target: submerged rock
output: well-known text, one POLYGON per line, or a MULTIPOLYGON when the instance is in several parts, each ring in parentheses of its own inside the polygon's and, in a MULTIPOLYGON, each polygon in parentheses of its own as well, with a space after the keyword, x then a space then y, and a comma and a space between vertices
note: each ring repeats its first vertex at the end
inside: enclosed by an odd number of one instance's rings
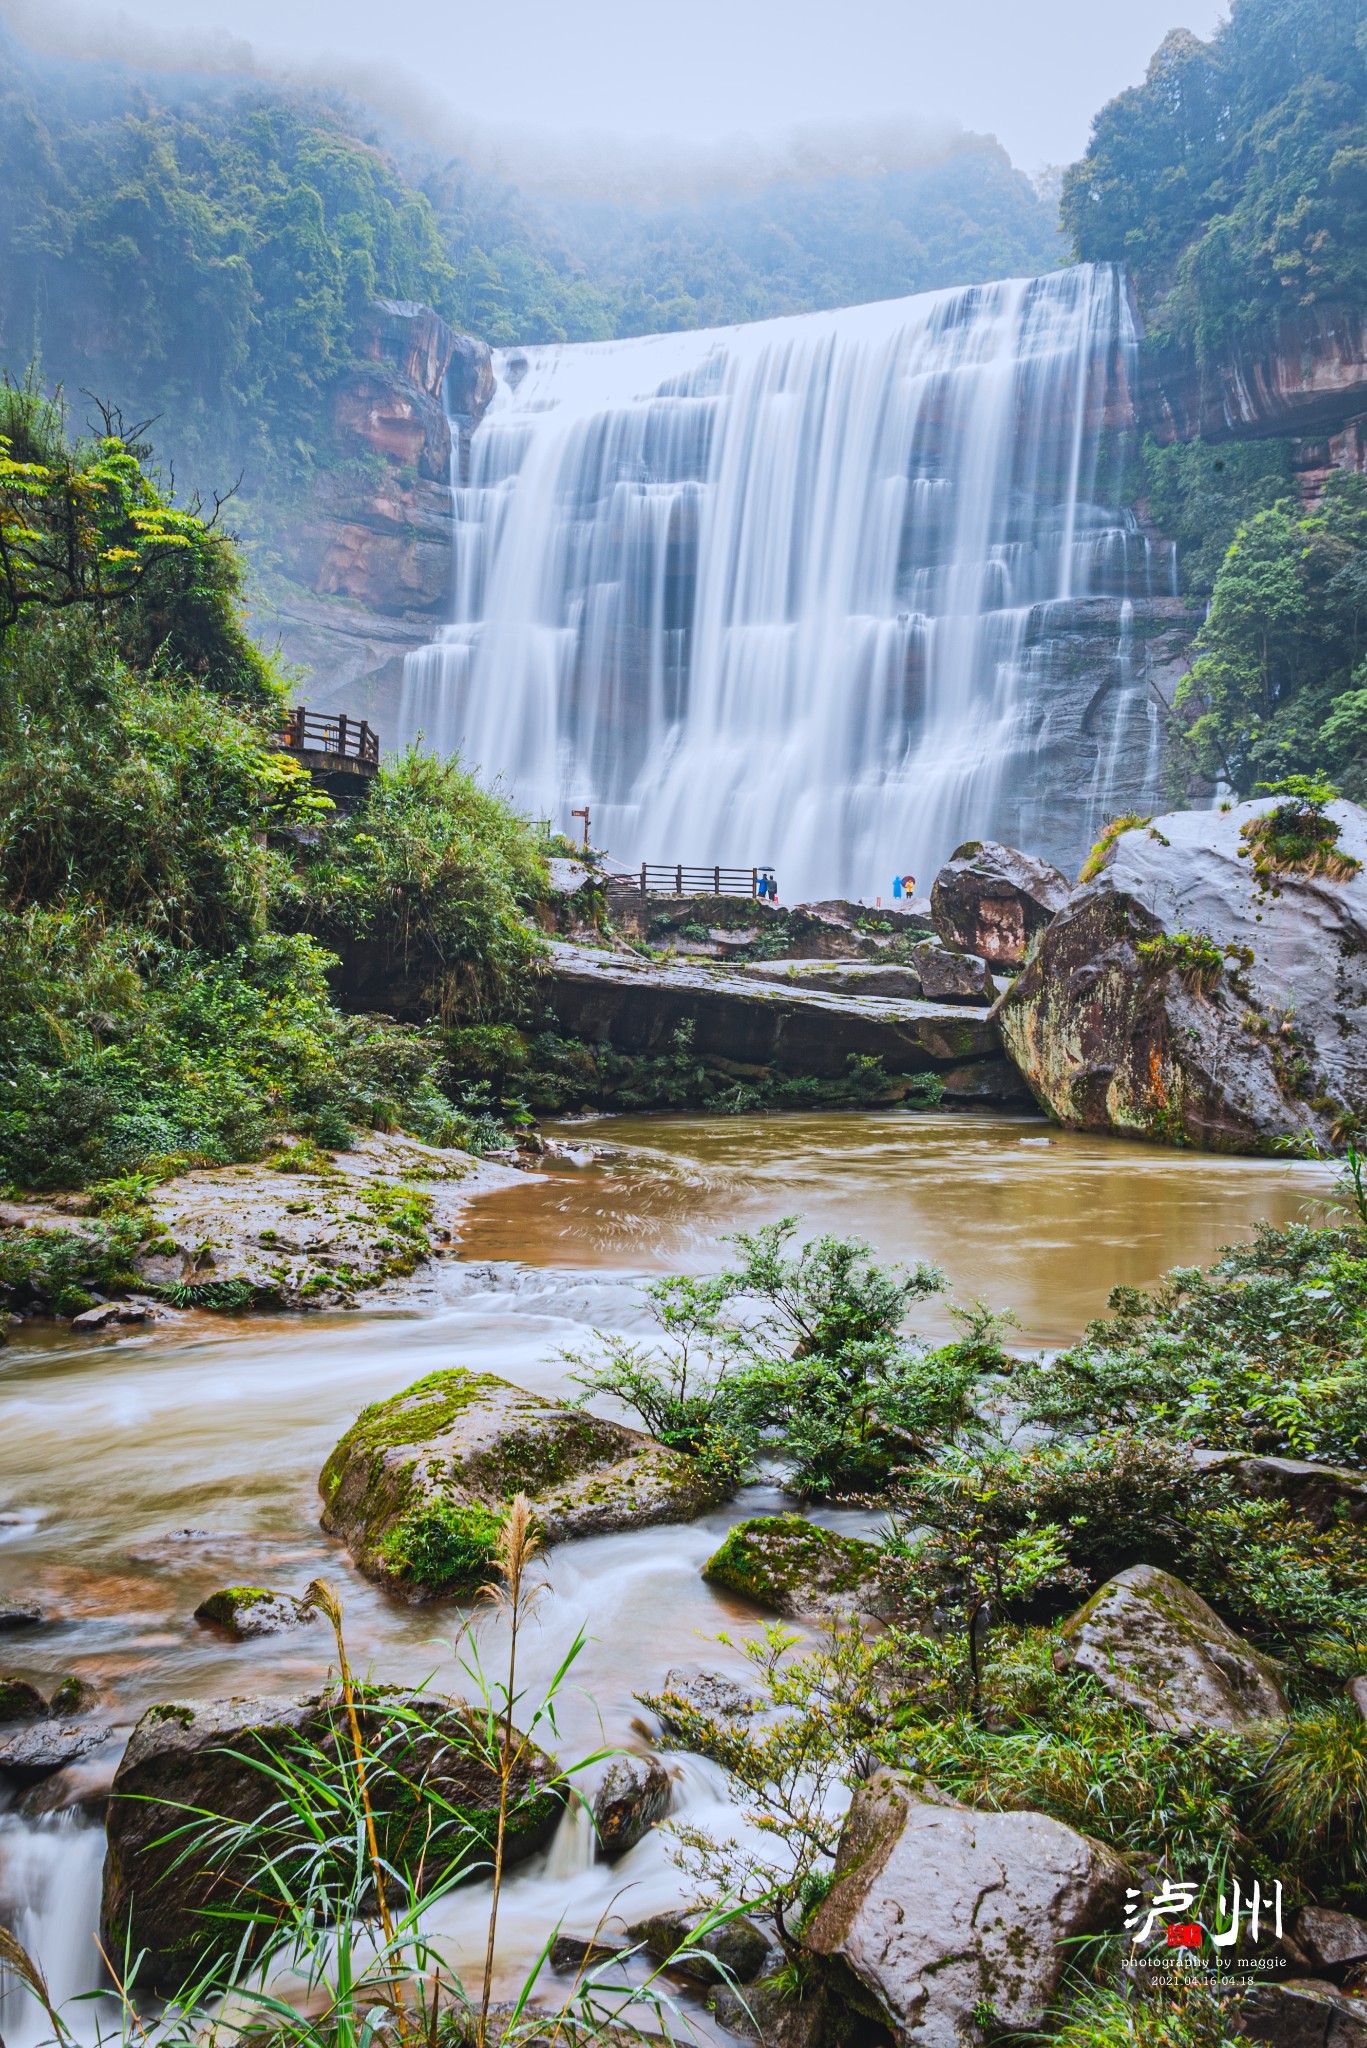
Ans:
POLYGON ((1023 963, 1030 940, 1049 923, 1069 898, 1070 886, 1064 875, 1047 862, 995 842, 969 841, 957 848, 935 879, 930 896, 935 927, 945 944, 982 957, 994 967, 1014 968, 1023 963))
POLYGON ((1043 1107, 1064 1124, 1228 1151, 1265 1151, 1284 1139, 1337 1145, 1343 1128, 1367 1115, 1367 869, 1367 815, 1354 804, 1333 802, 1326 813, 1339 838, 1319 871, 1268 868, 1263 848, 1275 800, 1266 799, 1219 812, 1180 812, 1119 833, 1095 878, 1074 891, 996 1013, 1006 1047, 1043 1107))
POLYGON ((1128 1876, 1123 1865, 1106 1848, 1045 1815, 1026 1812, 977 1812, 932 1792, 927 1797, 898 1775, 881 1771, 856 1790, 841 1836, 833 1887, 807 1929, 806 1944, 815 1954, 838 1959, 854 1973, 899 2041, 913 2039, 924 2048, 957 2048, 977 2036, 982 2012, 989 2009, 993 2033, 1033 2032, 1044 2025, 1078 1938, 1116 1923, 1128 1876))
POLYGON ((223 1628, 239 1639, 279 1633, 307 1625, 316 1619, 316 1611, 310 1603, 262 1588, 246 1586, 236 1586, 217 1590, 194 1609, 196 1619, 223 1628))
POLYGON ((347 1539, 359 1568, 412 1599, 470 1588, 486 1575, 499 1513, 518 1490, 530 1495, 545 1541, 692 1519, 724 1497, 726 1490, 692 1460, 619 1423, 542 1399, 496 1377, 457 1369, 431 1374, 397 1396, 366 1409, 330 1455, 320 1478, 324 1528, 347 1539))
POLYGON ((611 1862, 636 1846, 669 1811, 673 1786, 668 1772, 658 1758, 623 1755, 612 1760, 594 1799, 592 1810, 601 1854, 611 1862))
POLYGON ((29 1599, 0 1599, 0 1631, 5 1632, 39 1626, 45 1619, 41 1605, 29 1599))
MULTIPOLYGON (((323 1753, 318 1768, 351 1755, 351 1734, 338 1693, 163 1704, 150 1708, 138 1723, 116 1774, 110 1799, 102 1907, 102 1938, 108 1954, 147 1952, 139 1982, 170 1993, 223 1948, 234 1949, 241 1929, 206 1916, 209 1908, 230 1906, 246 1872, 241 1862, 182 1856, 188 1810, 208 1812, 230 1823, 260 1820, 280 1797, 275 1781, 247 1759, 269 1763, 309 1742, 323 1753)), ((382 1854, 390 1865, 433 1885, 452 1863, 468 1864, 471 1877, 487 1864, 488 1819, 497 1809, 497 1774, 483 1761, 459 1705, 430 1696, 397 1692, 361 1702, 362 1737, 386 1765, 370 1772, 382 1854), (413 1797, 412 1787, 428 1787, 436 1797, 431 1808, 413 1797)), ((550 1760, 530 1745, 516 1767, 505 1860, 518 1862, 546 1843, 559 1820, 564 1798, 550 1760)))
POLYGON ((1067 1664, 1096 1678, 1116 1699, 1136 1709, 1153 1729, 1188 1736, 1211 1728, 1236 1732, 1255 1731, 1288 1718, 1287 1703, 1271 1663, 1228 1627, 1199 1595, 1168 1573, 1148 1564, 1133 1565, 1110 1580, 1063 1626, 1061 1657, 1067 1664))
POLYGON ((797 1514, 754 1517, 735 1525, 703 1568, 703 1578, 784 1616, 811 1625, 849 1616, 877 1602, 880 1553, 875 1545, 829 1531, 797 1514))

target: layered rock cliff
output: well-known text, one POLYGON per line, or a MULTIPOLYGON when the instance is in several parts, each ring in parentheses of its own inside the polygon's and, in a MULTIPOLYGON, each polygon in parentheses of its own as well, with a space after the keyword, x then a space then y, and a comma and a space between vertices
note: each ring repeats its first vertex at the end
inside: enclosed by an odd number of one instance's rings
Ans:
POLYGON ((1139 425, 1163 444, 1200 438, 1210 441, 1288 437, 1292 442, 1292 464, 1310 495, 1330 468, 1367 469, 1367 323, 1360 308, 1316 306, 1289 313, 1264 336, 1199 362, 1193 349, 1148 345, 1142 353, 1137 408, 1139 425))
POLYGON ((405 654, 433 639, 449 608, 451 564, 451 482, 460 469, 463 447, 494 391, 488 346, 472 337, 455 335, 432 309, 407 301, 376 301, 357 328, 355 360, 332 384, 324 426, 331 460, 319 469, 310 499, 290 520, 277 542, 285 576, 272 579, 254 620, 258 638, 309 673, 303 691, 311 708, 365 717, 387 740, 394 732, 405 654))

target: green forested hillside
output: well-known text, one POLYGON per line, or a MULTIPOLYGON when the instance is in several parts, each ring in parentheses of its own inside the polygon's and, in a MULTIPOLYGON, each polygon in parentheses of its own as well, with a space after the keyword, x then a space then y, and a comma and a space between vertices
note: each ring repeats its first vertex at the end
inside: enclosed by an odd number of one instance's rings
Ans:
POLYGON ((1065 179, 1062 212, 1074 251, 1083 260, 1126 261, 1136 278, 1152 332, 1191 344, 1205 358, 1287 309, 1367 297, 1367 21, 1361 0, 1235 0, 1228 19, 1207 44, 1180 28, 1164 39, 1143 83, 1114 98, 1096 117, 1089 149, 1065 179))

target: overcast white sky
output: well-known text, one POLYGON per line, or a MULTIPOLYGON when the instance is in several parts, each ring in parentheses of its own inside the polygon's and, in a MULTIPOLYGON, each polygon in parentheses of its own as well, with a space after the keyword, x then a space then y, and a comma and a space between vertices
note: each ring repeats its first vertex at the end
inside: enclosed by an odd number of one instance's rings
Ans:
MULTIPOLYGON (((800 125, 919 120, 995 133, 1023 169, 1073 160, 1085 146, 1091 115, 1109 96, 1142 76, 1148 57, 1169 28, 1180 25, 1207 36, 1224 10, 1217 0, 828 0, 402 0, 136 0, 126 8, 84 0, 85 39, 108 48, 111 32, 133 58, 147 53, 138 23, 185 32, 195 44, 225 36, 250 42, 258 56, 348 73, 359 83, 374 66, 409 73, 419 88, 485 129, 515 128, 543 141, 589 135, 635 142, 714 142, 744 135, 770 136, 800 125)), ((5 12, 42 19, 51 33, 54 9, 35 0, 7 0, 5 12)))

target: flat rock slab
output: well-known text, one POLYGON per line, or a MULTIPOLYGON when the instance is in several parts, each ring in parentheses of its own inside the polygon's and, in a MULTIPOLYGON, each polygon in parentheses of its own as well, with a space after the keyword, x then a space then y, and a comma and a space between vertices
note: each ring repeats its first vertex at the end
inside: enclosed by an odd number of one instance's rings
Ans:
POLYGON ((879 1058, 888 1074, 914 1074, 998 1055, 1002 1045, 987 1010, 907 998, 860 996, 761 980, 745 970, 678 963, 663 965, 556 942, 543 986, 561 1030, 573 1037, 609 1043, 627 1053, 668 1053, 681 1024, 693 1026, 693 1048, 699 1055, 772 1068, 791 1075, 835 1079, 846 1076, 852 1058, 879 1058))
POLYGON ((1066 1944, 1116 1921, 1128 1877, 1124 1867, 1107 1849, 1059 1822, 1034 1812, 978 1812, 932 1793, 926 1797, 902 1777, 882 1770, 856 1789, 837 1853, 834 1886, 807 1929, 807 1945, 818 1955, 840 1958, 877 2002, 897 2040, 917 2042, 919 2048, 957 2048, 980 2036, 976 2018, 985 2005, 992 2011, 994 2033, 1033 2032, 1044 2024, 1073 1952, 1066 1944))
POLYGON ((403 1393, 365 1410, 328 1459, 320 1478, 324 1528, 345 1538, 360 1569, 409 1598, 426 1598, 442 1591, 466 1591, 482 1572, 436 1580, 422 1558, 433 1556, 442 1521, 475 1509, 498 1513, 519 1490, 530 1496, 546 1542, 634 1527, 693 1519, 725 1497, 725 1489, 703 1474, 695 1461, 624 1425, 547 1401, 494 1376, 455 1370, 431 1374, 403 1393))
POLYGON ((778 984, 789 989, 898 1000, 922 1000, 923 994, 920 977, 912 966, 887 962, 834 962, 819 960, 780 959, 746 964, 742 970, 748 978, 778 984))
POLYGON ((1073 891, 997 1012, 1004 1042, 1043 1107, 1068 1127, 1111 1131, 1226 1151, 1263 1151, 1307 1133, 1332 1150, 1346 1121, 1367 1116, 1367 812, 1348 802, 1331 803, 1326 814, 1340 827, 1339 851, 1365 864, 1348 878, 1286 874, 1267 890, 1256 883, 1246 832, 1276 806, 1264 798, 1222 811, 1177 812, 1119 834, 1097 878, 1073 891), (1188 941, 1212 946, 1219 960, 1201 972, 1188 941))
POLYGON ((880 1552, 875 1545, 829 1531, 797 1514, 751 1518, 736 1525, 703 1568, 703 1579, 753 1600, 757 1605, 810 1626, 856 1615, 877 1605, 880 1552))
POLYGON ((97 1749, 110 1739, 113 1732, 109 1727, 88 1722, 45 1719, 0 1732, 0 1779, 6 1776, 25 1784, 47 1776, 97 1749))
POLYGON ((1118 1700, 1138 1711, 1151 1728, 1181 1736, 1217 1729, 1236 1733, 1263 1729, 1288 1719, 1287 1703, 1271 1663, 1225 1625, 1203 1599, 1174 1576, 1150 1565, 1135 1565, 1115 1576, 1066 1622, 1061 1633, 1062 1654, 1073 1667, 1094 1677, 1118 1700))

